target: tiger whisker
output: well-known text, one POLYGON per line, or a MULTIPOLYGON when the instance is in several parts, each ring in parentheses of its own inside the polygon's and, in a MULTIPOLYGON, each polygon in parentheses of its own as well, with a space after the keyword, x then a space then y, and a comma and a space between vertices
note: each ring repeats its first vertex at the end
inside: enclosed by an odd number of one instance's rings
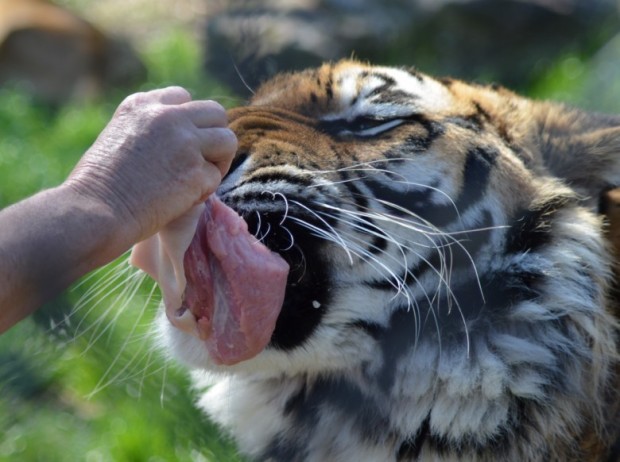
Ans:
POLYGON ((234 59, 231 58, 232 64, 234 69, 245 88, 253 95, 255 95, 255 92, 247 82, 244 78, 239 69, 234 59))
POLYGON ((122 255, 116 261, 102 267, 96 269, 91 272, 87 275, 82 278, 76 283, 71 287, 71 290, 76 290, 80 288, 94 279, 98 280, 107 277, 116 273, 119 262, 125 262, 131 251, 127 251, 122 255))
MULTIPOLYGON (((98 306, 109 301, 112 293, 119 287, 123 287, 123 291, 130 290, 133 284, 139 284, 147 277, 133 268, 127 266, 111 276, 105 283, 96 286, 97 290, 93 291, 91 294, 82 296, 76 303, 75 308, 71 311, 70 316, 74 316, 81 311, 87 306, 89 306, 88 310, 83 314, 75 329, 74 340, 76 340, 92 329, 97 327, 96 323, 92 323, 84 329, 81 329, 82 325, 91 313, 95 311, 98 306)), ((113 310, 112 303, 109 308, 105 310, 102 316, 106 316, 113 310)), ((116 302, 118 297, 112 301, 116 302)))
MULTIPOLYGON (((81 354, 86 354, 99 339, 109 330, 114 327, 115 323, 129 304, 135 298, 143 280, 143 277, 135 277, 131 283, 126 286, 123 290, 114 300, 99 318, 90 325, 96 327, 94 332, 89 341, 89 344, 81 354), (114 315, 110 321, 105 323, 105 327, 97 331, 100 324, 103 323, 111 311, 114 311, 114 315)), ((153 290, 156 288, 153 285, 153 290)))
MULTIPOLYGON (((478 271, 474 260, 468 249, 464 246, 462 242, 455 238, 450 235, 443 232, 437 228, 431 223, 423 219, 412 212, 396 204, 391 203, 386 201, 381 201, 386 205, 388 205, 402 212, 410 215, 417 219, 422 220, 429 226, 434 227, 440 235, 445 237, 449 239, 457 245, 464 253, 468 259, 475 276, 478 286, 479 291, 484 303, 484 292, 482 288, 478 271)), ((407 227, 406 224, 402 226, 407 227)))
MULTIPOLYGON (((411 310, 414 317, 414 323, 415 327, 414 334, 414 348, 416 347, 422 328, 420 308, 415 297, 414 297, 404 279, 397 275, 384 264, 378 260, 375 256, 356 245, 353 250, 368 264, 381 274, 381 270, 385 271, 389 283, 396 289, 396 293, 392 299, 395 299, 399 294, 404 296, 409 310, 411 310)), ((430 313, 426 315, 432 315, 435 321, 438 338, 441 342, 441 334, 434 306, 430 299, 426 290, 423 285, 417 284, 428 304, 430 313)), ((353 236, 353 238, 365 243, 363 239, 353 236)), ((417 283, 417 278, 413 278, 417 283)))
POLYGON ((377 168, 372 165, 375 164, 383 164, 391 162, 404 162, 402 161, 413 162, 417 160, 405 157, 399 157, 397 158, 385 158, 366 161, 345 166, 334 169, 316 170, 317 174, 327 175, 342 172, 358 171, 363 170, 368 170, 376 172, 383 172, 393 174, 397 174, 397 173, 387 169, 377 168))
MULTIPOLYGON (((367 178, 368 177, 359 177, 355 178, 352 178, 340 180, 330 180, 327 184, 331 185, 329 186, 339 185, 343 184, 350 183, 367 178)), ((318 184, 314 184, 307 186, 310 188, 317 188, 325 186, 325 184, 317 183, 318 184)))
POLYGON ((257 226, 255 236, 258 240, 258 234, 260 231, 262 227, 262 220, 261 215, 259 211, 255 211, 255 213, 257 217, 257 226))
MULTIPOLYGON (((371 213, 360 213, 345 209, 324 204, 318 204, 327 208, 332 209, 349 216, 353 216, 356 220, 363 221, 363 226, 349 221, 344 222, 366 234, 370 234, 379 237, 384 238, 397 246, 403 255, 405 263, 404 268, 408 272, 406 260, 406 256, 403 249, 409 250, 419 257, 421 257, 413 248, 400 242, 397 238, 393 237, 381 228, 365 219, 366 218, 372 218, 376 219, 378 215, 371 213), (369 232, 369 228, 373 228, 377 230, 377 232, 369 232)), ((429 240, 433 246, 423 246, 425 247, 438 249, 438 247, 432 239, 429 240)), ((341 217, 331 214, 327 215, 334 219, 341 219, 341 217)), ((426 235, 424 231, 420 231, 422 235, 426 235)), ((431 266, 429 262, 425 261, 427 263, 431 266)))
POLYGON ((405 281, 392 270, 388 266, 362 247, 354 243, 349 243, 349 247, 354 255, 366 262, 372 265, 376 269, 376 265, 384 271, 389 276, 388 280, 391 280, 395 283, 391 284, 397 291, 397 294, 402 294, 410 301, 405 281))
MULTIPOLYGON (((421 220, 429 226, 434 227, 441 238, 451 242, 460 248, 468 260, 473 271, 480 295, 483 303, 485 303, 485 297, 480 278, 474 259, 469 251, 462 242, 450 234, 443 232, 426 220, 423 219, 412 212, 397 205, 386 201, 381 201, 386 205, 393 207, 408 214, 418 220, 421 220)), ((443 285, 450 290, 450 296, 446 299, 448 300, 449 314, 452 303, 455 303, 463 322, 466 338, 467 355, 469 358, 470 350, 470 345, 469 332, 464 315, 458 300, 449 288, 451 287, 450 281, 453 271, 452 264, 454 260, 452 252, 452 246, 447 247, 450 257, 450 267, 443 273, 447 275, 446 283, 443 285)), ((474 233, 474 230, 469 231, 474 233)), ((400 224, 403 226, 408 226, 400 224)))
MULTIPOLYGON (((113 266, 101 268, 102 277, 98 282, 81 295, 70 314, 72 316, 89 304, 94 299, 100 299, 101 293, 108 290, 109 286, 113 284, 119 280, 124 278, 127 273, 132 273, 132 268, 128 266, 120 269, 115 265, 111 265, 113 266)), ((85 283, 82 281, 71 289, 76 290, 85 283)))
MULTIPOLYGON (((345 243, 339 238, 338 234, 329 223, 328 223, 318 214, 313 210, 301 203, 297 201, 291 201, 291 202, 305 210, 316 217, 319 220, 329 229, 332 231, 333 235, 341 244, 343 249, 346 252, 350 262, 350 264, 353 264, 353 260, 349 252, 345 243)), ((319 230, 321 228, 315 227, 319 230)))
MULTIPOLYGON (((412 186, 419 189, 430 190, 439 194, 444 197, 453 208, 459 219, 461 219, 458 207, 450 195, 444 191, 436 187, 422 183, 412 182, 396 172, 390 170, 370 168, 361 170, 357 169, 358 171, 371 172, 377 174, 388 174, 391 176, 400 176, 403 180, 396 181, 390 177, 390 182, 395 182, 400 184, 404 184, 408 186, 412 186)), ((358 177, 351 180, 355 181, 362 181, 367 177, 358 177)), ((381 199, 375 198, 374 200, 382 203, 381 199)))
POLYGON ((307 260, 302 248, 296 244, 292 247, 299 249, 298 250, 301 256, 301 264, 303 264, 303 270, 298 279, 297 282, 300 282, 303 278, 307 272, 308 267, 307 260))
MULTIPOLYGON (((446 287, 446 300, 448 304, 448 313, 449 315, 454 305, 458 310, 465 328, 468 356, 470 351, 469 334, 464 315, 458 300, 452 290, 450 282, 451 276, 453 272, 452 264, 454 260, 452 253, 452 245, 458 245, 468 256, 471 262, 472 257, 462 243, 451 236, 438 230, 435 234, 445 241, 451 241, 441 247, 447 247, 449 258, 443 257, 444 253, 440 249, 436 242, 429 237, 425 231, 417 230, 428 239, 439 254, 441 267, 438 269, 433 268, 429 261, 415 252, 414 253, 428 265, 439 277, 438 285, 432 300, 429 300, 425 290, 425 294, 432 310, 435 305, 434 301, 439 298, 442 291, 442 287, 446 287), (449 262, 447 267, 445 262, 449 262)), ((325 205, 326 208, 337 210, 343 213, 363 222, 363 226, 359 224, 351 222, 347 222, 348 225, 365 233, 385 238, 387 234, 382 230, 378 233, 369 232, 370 226, 378 230, 377 226, 363 219, 362 217, 372 218, 376 219, 379 214, 366 212, 360 213, 332 206, 325 205)), ((398 243, 395 238, 388 239, 397 246, 402 253, 404 248, 413 251, 411 247, 398 243)), ((419 286, 419 283, 410 271, 405 266, 406 270, 405 275, 411 275, 419 286)), ((332 214, 327 215, 333 219, 339 219, 341 218, 332 214)), ((476 278, 481 291, 479 279, 476 272, 476 278)), ((435 314, 433 313, 436 322, 438 322, 435 314)))
POLYGON ((438 229, 433 225, 424 221, 418 216, 418 222, 414 222, 400 217, 383 212, 379 212, 369 207, 362 206, 339 197, 340 202, 347 203, 353 207, 362 209, 365 211, 358 211, 350 209, 343 209, 326 203, 320 203, 319 205, 325 208, 332 208, 340 211, 344 210, 348 213, 357 215, 403 226, 408 229, 422 233, 430 234, 434 234, 442 236, 446 233, 438 229))
POLYGON ((279 249, 282 251, 287 251, 291 249, 295 244, 294 236, 290 230, 286 227, 282 225, 280 225, 280 228, 284 230, 284 231, 288 233, 290 240, 290 244, 287 248, 279 249))
MULTIPOLYGON (((428 260, 425 258, 409 245, 401 243, 398 239, 391 236, 384 230, 364 219, 367 218, 376 219, 385 217, 381 214, 371 213, 361 213, 324 204, 319 205, 332 209, 353 217, 364 222, 364 226, 360 228, 359 225, 354 225, 363 232, 367 232, 368 227, 376 228, 379 232, 373 234, 379 237, 387 237, 387 241, 394 243, 402 253, 404 248, 412 252, 425 263, 430 267, 434 269, 428 260)), ((426 231, 422 230, 418 230, 422 236, 426 238, 429 241, 431 245, 426 246, 418 242, 415 243, 417 246, 439 250, 441 246, 428 236, 426 231)), ((454 245, 454 243, 442 244, 448 246, 454 245)), ((329 215, 333 218, 341 218, 333 215, 329 215)), ((406 266, 406 271, 409 271, 406 266)), ((444 235, 442 232, 440 236, 444 235)))
MULTIPOLYGON (((397 246, 403 258, 402 266, 406 269, 408 266, 406 254, 403 250, 404 246, 398 242, 398 240, 371 222, 361 219, 353 214, 347 214, 348 210, 343 209, 339 211, 349 216, 353 216, 355 220, 343 220, 341 216, 324 212, 316 212, 329 218, 343 222, 355 230, 357 230, 364 234, 366 234, 383 239, 397 246)), ((398 261, 397 257, 389 256, 396 261, 398 261)), ((377 247, 371 244, 372 247, 376 248, 377 247)))
POLYGON ((267 229, 261 234, 263 235, 259 237, 258 233, 262 232, 260 228, 258 228, 256 237, 258 242, 262 242, 267 236, 271 230, 271 224, 269 223, 267 223, 267 229))
POLYGON ((310 231, 316 236, 335 243, 339 245, 346 252, 348 257, 351 264, 353 264, 353 260, 351 256, 350 251, 346 244, 335 232, 332 234, 317 226, 307 222, 297 217, 293 216, 289 216, 288 220, 299 224, 303 226, 310 231))
MULTIPOLYGON (((344 220, 338 216, 329 214, 332 219, 337 219, 355 229, 359 229, 364 234, 370 234, 378 237, 382 237, 396 245, 403 257, 404 276, 400 279, 405 283, 406 277, 411 276, 418 285, 420 283, 408 267, 407 259, 405 250, 408 250, 412 252, 432 269, 440 278, 440 283, 444 282, 449 290, 449 281, 444 279, 443 272, 434 268, 427 259, 417 253, 410 247, 401 243, 385 231, 373 224, 365 221, 363 226, 353 222, 344 220), (369 228, 374 227, 378 232, 369 232, 369 228)), ((384 251, 371 244, 367 244, 367 242, 361 238, 354 236, 353 237, 361 242, 365 243, 385 254, 388 258, 397 262, 400 264, 400 260, 391 254, 384 251)), ((424 291, 430 306, 432 303, 422 285, 419 285, 424 291)), ((442 256, 439 261, 443 261, 442 256)), ((343 212, 347 212, 346 210, 342 210, 343 212)))
POLYGON ((270 192, 275 200, 276 197, 280 197, 283 199, 285 206, 285 210, 282 218, 279 224, 280 226, 283 224, 287 217, 289 212, 289 205, 287 197, 282 193, 280 192, 270 192))
MULTIPOLYGON (((409 296, 405 288, 407 287, 404 280, 400 277, 384 263, 378 260, 375 256, 356 244, 350 242, 345 244, 346 248, 362 260, 376 264, 386 272, 394 282, 393 286, 394 286, 398 293, 403 293, 409 300, 409 296)), ((329 233, 322 230, 319 237, 327 237, 331 241, 340 244, 341 246, 344 241, 343 237, 339 234, 337 239, 329 233)), ((317 227, 302 220, 295 217, 288 217, 291 219, 311 230, 315 232, 317 227)))
MULTIPOLYGON (((145 342, 141 342, 139 347, 132 356, 115 375, 108 379, 114 367, 120 359, 122 351, 125 351, 134 336, 136 330, 154 296, 157 287, 153 284, 144 304, 142 304, 142 308, 139 313, 124 341, 116 355, 100 378, 98 382, 88 396, 91 397, 98 393, 116 380, 128 370, 131 365, 135 362, 144 349, 145 342)), ((132 294, 128 299, 125 304, 131 300, 135 294, 132 294)), ((122 313, 122 308, 117 311, 122 313)), ((115 315, 115 320, 118 318, 115 315)))
MULTIPOLYGON (((376 263, 380 264, 380 268, 387 271, 386 272, 388 276, 395 280, 395 284, 391 284, 398 290, 392 299, 396 298, 399 294, 404 294, 410 308, 415 304, 415 299, 411 299, 411 293, 406 282, 406 276, 410 274, 405 263, 404 269, 405 267, 404 277, 399 276, 393 271, 387 267, 387 265, 377 259, 373 254, 368 252, 357 244, 355 244, 355 249, 360 249, 356 253, 365 261, 371 260, 376 263)), ((368 244, 364 239, 358 236, 342 231, 342 234, 351 239, 367 245, 371 248, 373 248, 384 255, 390 260, 392 260, 400 264, 400 259, 382 249, 372 244, 368 244)), ((428 301, 428 296, 423 286, 418 284, 428 301)), ((416 276, 411 275, 416 283, 418 282, 416 276)))

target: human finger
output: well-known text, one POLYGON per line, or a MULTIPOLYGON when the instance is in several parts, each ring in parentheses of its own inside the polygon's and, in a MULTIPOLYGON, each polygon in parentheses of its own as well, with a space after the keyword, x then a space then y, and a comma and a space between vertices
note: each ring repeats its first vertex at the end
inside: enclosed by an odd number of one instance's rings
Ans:
POLYGON ((202 177, 202 192, 201 197, 197 200, 196 205, 206 201, 209 196, 214 193, 221 182, 223 175, 218 167, 211 163, 205 163, 203 167, 202 177))
POLYGON ((166 105, 181 105, 191 101, 191 96, 188 91, 181 87, 174 86, 153 90, 146 92, 140 92, 129 95, 120 104, 115 112, 115 116, 132 111, 137 107, 154 103, 158 103, 166 105))
POLYGON ((172 86, 164 88, 153 90, 146 93, 147 97, 152 101, 167 105, 178 105, 190 102, 192 99, 191 94, 185 89, 179 86, 172 86))
POLYGON ((183 104, 183 108, 194 125, 199 128, 220 127, 226 127, 228 123, 228 119, 226 114, 226 110, 217 102, 210 100, 195 100, 183 104))
POLYGON ((229 128, 214 127, 216 128, 200 129, 199 134, 202 154, 205 160, 217 166, 220 171, 222 176, 226 174, 229 168, 237 149, 238 143, 236 136, 229 128))

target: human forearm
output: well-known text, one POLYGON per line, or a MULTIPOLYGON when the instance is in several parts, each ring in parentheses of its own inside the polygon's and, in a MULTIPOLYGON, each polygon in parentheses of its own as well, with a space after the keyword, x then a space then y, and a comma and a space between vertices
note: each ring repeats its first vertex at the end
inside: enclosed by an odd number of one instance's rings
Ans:
POLYGON ((128 249, 137 237, 127 233, 127 228, 121 228, 112 210, 104 205, 63 185, 40 193, 12 206, 0 211, 0 332, 4 331, 16 322, 30 314, 43 303, 67 288, 72 282, 95 268, 108 263, 128 249))

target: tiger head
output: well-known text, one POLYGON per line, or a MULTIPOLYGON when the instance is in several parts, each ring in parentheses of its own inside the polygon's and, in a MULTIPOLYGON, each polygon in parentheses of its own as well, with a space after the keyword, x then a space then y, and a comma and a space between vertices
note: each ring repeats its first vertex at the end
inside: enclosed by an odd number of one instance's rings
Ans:
MULTIPOLYGON (((230 125, 240 139, 237 156, 217 195, 245 220, 251 233, 286 260, 290 268, 283 305, 268 346, 256 357, 231 366, 215 366, 200 341, 166 325, 166 336, 175 355, 198 368, 225 373, 228 397, 236 377, 263 377, 265 386, 245 384, 256 401, 274 402, 283 421, 281 429, 259 430, 266 436, 246 442, 249 453, 278 460, 275 440, 309 451, 295 436, 306 430, 316 440, 338 421, 360 448, 381 442, 397 457, 414 459, 422 454, 476 454, 484 461, 487 449, 505 445, 505 460, 534 460, 583 450, 586 431, 597 433, 610 417, 605 398, 616 354, 616 324, 607 304, 611 261, 603 236, 603 222, 596 212, 600 192, 620 182, 620 119, 610 116, 590 114, 553 103, 530 101, 500 87, 474 85, 451 79, 436 79, 412 69, 374 67, 349 60, 298 73, 279 75, 261 87, 248 106, 229 111, 230 125)), ((203 403, 227 425, 241 425, 215 394, 203 403)), ((331 447, 327 436, 321 447, 331 447)))

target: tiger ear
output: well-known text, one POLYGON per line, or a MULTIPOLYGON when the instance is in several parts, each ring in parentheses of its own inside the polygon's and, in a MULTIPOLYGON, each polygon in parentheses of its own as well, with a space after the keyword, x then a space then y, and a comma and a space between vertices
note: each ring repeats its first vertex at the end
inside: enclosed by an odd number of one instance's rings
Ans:
POLYGON ((613 187, 620 186, 620 117, 582 111, 555 104, 544 103, 539 109, 536 119, 538 123, 539 143, 543 161, 548 170, 555 176, 561 179, 579 193, 594 200, 598 199, 603 192, 613 187))

